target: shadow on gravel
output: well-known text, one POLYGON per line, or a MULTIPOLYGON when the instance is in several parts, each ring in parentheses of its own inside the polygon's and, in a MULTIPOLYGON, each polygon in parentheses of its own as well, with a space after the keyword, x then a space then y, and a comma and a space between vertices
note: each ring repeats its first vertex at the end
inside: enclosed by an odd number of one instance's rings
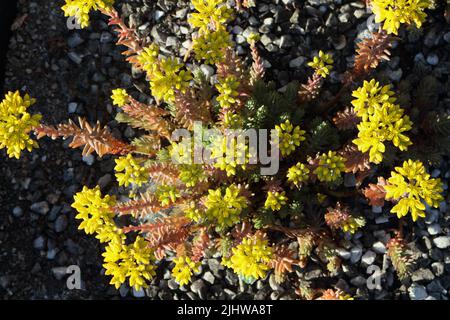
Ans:
POLYGON ((17 0, 5 0, 0 2, 0 88, 3 92, 4 80, 4 74, 6 62, 6 53, 8 48, 9 40, 11 36, 11 26, 16 16, 17 12, 17 0))

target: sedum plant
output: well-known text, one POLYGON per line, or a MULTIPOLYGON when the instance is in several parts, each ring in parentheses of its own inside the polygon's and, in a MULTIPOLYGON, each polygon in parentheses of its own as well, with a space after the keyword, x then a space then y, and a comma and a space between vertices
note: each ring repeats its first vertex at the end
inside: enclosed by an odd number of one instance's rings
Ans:
MULTIPOLYGON (((225 24, 233 18, 234 10, 223 0, 191 0, 194 10, 187 20, 195 30, 192 47, 183 61, 163 55, 155 43, 144 42, 121 18, 111 1, 66 0, 63 13, 77 18, 83 27, 89 25, 89 11, 100 10, 109 20, 109 24, 118 35, 117 44, 125 46, 124 57, 134 67, 146 73, 151 95, 155 98, 155 104, 141 102, 123 88, 112 90, 111 100, 118 108, 116 120, 139 130, 142 135, 130 141, 120 140, 99 123, 93 125, 83 118, 54 126, 40 123, 40 116, 28 114, 27 110, 35 101, 27 95, 22 98, 19 93, 8 93, 0 105, 0 146, 7 149, 7 155, 18 157, 22 150, 37 147, 37 142, 28 135, 32 130, 38 138, 71 138, 70 148, 83 147, 82 153, 115 156, 116 180, 128 199, 119 201, 112 195, 103 194, 98 186, 85 187, 74 196, 73 208, 78 212, 79 229, 95 236, 105 246, 104 267, 115 288, 128 284, 137 290, 146 287, 155 274, 158 259, 171 262, 172 277, 181 285, 187 285, 198 272, 204 258, 215 254, 222 257, 222 264, 236 273, 244 282, 251 283, 273 272, 278 283, 296 275, 295 269, 306 267, 312 254, 332 275, 340 271, 341 261, 337 253, 343 243, 342 239, 365 229, 370 220, 353 212, 352 198, 367 199, 370 205, 385 206, 401 219, 410 212, 413 220, 426 216, 425 205, 436 206, 443 200, 440 180, 430 178, 426 168, 432 161, 415 159, 413 150, 421 147, 415 127, 422 119, 397 103, 392 86, 381 84, 372 73, 384 61, 389 59, 393 38, 388 35, 398 29, 398 23, 423 23, 426 1, 399 1, 399 7, 388 1, 372 1, 372 7, 379 20, 385 20, 384 29, 357 44, 354 65, 343 76, 340 90, 335 97, 320 97, 321 89, 327 82, 334 62, 331 55, 321 51, 311 60, 308 80, 301 84, 294 82, 279 90, 273 83, 264 80, 265 71, 256 35, 249 36, 251 62, 246 64, 236 53, 225 24), (204 62, 213 65, 217 79, 209 83, 197 65, 204 62), (267 141, 259 135, 256 146, 250 144, 250 136, 241 136, 245 129, 255 129, 265 132, 267 141), (267 155, 276 165, 276 171, 265 174, 267 155), (344 174, 355 177, 355 185, 344 185, 344 174), (408 160, 391 171, 392 163, 400 163, 404 159, 408 160), (386 180, 381 176, 385 170, 392 176, 386 180), (352 92, 354 100, 346 99, 352 92)), ((423 116, 426 121, 420 128, 430 133, 430 140, 450 131, 449 122, 433 114, 423 116)), ((400 240, 389 245, 389 255, 400 276, 404 274, 406 260, 400 240)), ((347 294, 329 289, 323 292, 321 299, 350 300, 347 294)), ((316 295, 302 279, 299 296, 312 298, 316 295)))

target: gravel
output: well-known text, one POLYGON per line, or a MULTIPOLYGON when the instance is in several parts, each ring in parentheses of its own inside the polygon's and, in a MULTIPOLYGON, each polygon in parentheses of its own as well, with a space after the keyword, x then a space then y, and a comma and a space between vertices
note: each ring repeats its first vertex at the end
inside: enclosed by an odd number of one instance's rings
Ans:
MULTIPOLYGON (((118 190, 113 174, 114 159, 92 156, 82 157, 79 150, 67 149, 68 141, 40 140, 40 147, 17 161, 2 157, 0 181, 0 199, 3 210, 0 240, 6 252, 0 258, 0 297, 7 299, 15 298, 36 299, 98 298, 205 299, 292 299, 295 284, 289 279, 282 285, 276 283, 273 273, 250 285, 220 264, 220 259, 206 258, 200 271, 189 285, 180 287, 170 276, 170 272, 160 272, 145 290, 136 291, 125 285, 116 290, 108 284, 109 280, 101 266, 102 247, 97 240, 78 231, 72 208, 73 194, 81 189, 82 185, 100 185, 104 192, 117 194, 118 190), (68 265, 79 265, 85 290, 68 290, 65 283, 68 265)), ((137 134, 134 130, 122 128, 114 122, 115 111, 109 98, 111 89, 121 87, 135 90, 142 100, 151 100, 144 75, 130 68, 120 55, 122 48, 114 46, 115 37, 100 14, 92 18, 92 26, 86 30, 68 30, 58 3, 48 0, 38 2, 31 0, 22 5, 19 14, 30 15, 23 26, 15 32, 11 41, 6 69, 5 90, 22 89, 38 99, 36 107, 50 125, 81 116, 110 126, 115 135, 131 138, 137 134)), ((416 267, 405 282, 399 281, 386 254, 386 244, 398 222, 387 207, 369 207, 364 203, 354 205, 369 222, 363 231, 336 242, 336 251, 341 260, 341 268, 331 278, 325 266, 315 258, 305 268, 295 267, 295 274, 312 283, 314 287, 327 288, 339 287, 358 298, 371 299, 449 299, 450 273, 448 193, 438 208, 426 208, 426 218, 408 226, 408 247, 417 259, 416 267), (367 289, 369 266, 375 267, 382 262, 381 291, 367 289)), ((332 77, 326 81, 322 97, 328 97, 340 90, 339 79, 352 61, 356 43, 378 27, 361 1, 310 0, 303 2, 288 0, 277 1, 261 0, 253 8, 239 14, 229 26, 234 40, 239 43, 238 53, 248 61, 249 47, 245 39, 251 32, 259 32, 261 36, 259 47, 266 68, 266 76, 280 88, 293 79, 304 83, 310 73, 307 63, 319 49, 332 53, 336 62, 332 77)), ((448 71, 450 28, 437 13, 431 13, 436 27, 423 29, 419 32, 409 32, 392 52, 391 62, 380 64, 375 77, 398 86, 409 86, 418 77, 414 72, 421 68, 438 80, 443 89, 438 106, 448 111, 450 107, 448 71)), ((156 41, 164 53, 182 57, 190 47, 192 30, 184 21, 189 11, 187 2, 137 0, 126 2, 118 0, 117 7, 137 28, 140 34, 156 41)), ((448 161, 432 171, 432 176, 442 178, 446 190, 450 177, 450 169, 448 161)), ((201 63, 200 70, 213 82, 215 69, 201 63)), ((355 175, 345 175, 344 185, 351 188, 356 182, 355 175)), ((159 270, 170 270, 170 265, 163 265, 159 270)))

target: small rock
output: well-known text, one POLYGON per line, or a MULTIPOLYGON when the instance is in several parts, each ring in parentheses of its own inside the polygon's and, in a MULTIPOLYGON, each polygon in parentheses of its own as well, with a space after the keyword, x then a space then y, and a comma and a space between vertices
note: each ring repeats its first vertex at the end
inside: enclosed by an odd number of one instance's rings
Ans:
POLYGON ((386 252, 386 248, 384 244, 380 241, 377 242, 372 245, 372 249, 377 253, 380 254, 384 254, 386 252))
POLYGON ((441 236, 434 239, 433 240, 434 244, 440 249, 445 249, 449 247, 450 245, 450 237, 448 236, 441 236))
POLYGON ((68 47, 73 48, 74 48, 83 43, 84 41, 84 40, 80 35, 79 33, 74 33, 67 39, 67 43, 68 47))
POLYGON ((145 292, 142 288, 139 290, 138 291, 133 288, 133 296, 137 298, 140 298, 145 297, 145 292))
POLYGON ((207 288, 204 281, 202 279, 198 279, 193 282, 190 287, 191 291, 197 294, 200 298, 201 299, 206 299, 207 288))
POLYGON ((54 276, 57 280, 61 280, 66 276, 67 272, 67 267, 62 266, 60 267, 55 267, 51 269, 52 272, 54 276))
POLYGON ((443 37, 444 40, 448 43, 450 43, 450 32, 447 32, 443 37))
POLYGON ((337 248, 339 249, 336 249, 337 254, 342 258, 346 260, 350 259, 351 255, 352 254, 348 251, 342 248, 337 248))
POLYGON ((120 296, 124 298, 125 297, 126 297, 129 291, 129 288, 125 285, 121 285, 119 289, 119 292, 120 296))
POLYGON ((428 226, 427 230, 430 235, 436 235, 440 233, 441 233, 441 226, 438 224, 432 224, 428 226))
POLYGON ((375 213, 382 213, 382 207, 380 206, 372 206, 372 212, 375 213))
POLYGON ((216 278, 217 277, 220 275, 219 272, 220 270, 224 270, 224 268, 217 259, 208 259, 208 265, 209 269, 213 274, 216 278))
POLYGON ((100 37, 100 43, 109 43, 113 41, 113 35, 108 32, 104 31, 104 33, 103 31, 100 37))
POLYGON ((410 298, 413 300, 424 300, 428 295, 428 294, 424 286, 413 283, 411 286, 408 290, 410 298))
POLYGON ((209 271, 207 271, 203 274, 202 279, 211 284, 214 284, 215 279, 213 274, 209 271))
POLYGON ((438 65, 439 61, 439 57, 435 54, 433 53, 429 55, 428 55, 427 59, 427 63, 433 66, 434 66, 438 65))
POLYGON ((54 224, 54 228, 55 232, 59 233, 63 231, 67 228, 68 224, 68 220, 66 216, 67 215, 62 214, 60 215, 59 215, 54 224))
POLYGON ((413 272, 411 278, 413 282, 426 281, 430 281, 434 279, 434 275, 431 271, 431 270, 425 268, 421 268, 413 272))
POLYGON ((393 81, 397 81, 397 82, 401 80, 403 75, 403 72, 401 68, 398 69, 390 72, 389 73, 389 78, 393 81))
POLYGON ((179 284, 173 279, 171 279, 168 281, 168 285, 169 289, 174 290, 178 289, 179 288, 179 284))
POLYGON ((277 282, 274 274, 271 274, 269 278, 269 285, 272 290, 277 291, 284 291, 284 290, 277 282))
POLYGON ((73 52, 72 51, 68 53, 68 56, 70 60, 79 65, 80 64, 81 64, 83 58, 78 54, 79 53, 73 52))
POLYGON ((361 261, 361 262, 367 266, 373 264, 376 258, 376 253, 370 250, 369 250, 362 256, 361 261))
POLYGON ((155 10, 154 13, 154 17, 155 21, 159 21, 165 14, 163 11, 159 10, 155 10))
POLYGON ((301 56, 300 56, 296 58, 291 60, 289 63, 289 67, 295 69, 293 68, 298 68, 302 66, 306 60, 306 58, 301 56))
POLYGON ((76 102, 70 102, 68 106, 68 113, 72 113, 70 114, 76 113, 76 112, 78 105, 76 102))
POLYGON ((15 207, 14 207, 12 211, 12 215, 17 218, 21 217, 23 215, 23 211, 21 207, 17 206, 15 207))
POLYGON ((355 246, 357 247, 353 247, 350 252, 351 254, 350 261, 353 263, 355 263, 359 261, 362 255, 362 248, 359 246, 355 246))
POLYGON ((200 67, 200 69, 205 76, 208 81, 214 74, 214 70, 212 66, 204 64, 203 63, 200 67))
POLYGON ((33 247, 36 249, 40 250, 44 248, 45 246, 45 238, 42 236, 40 236, 34 240, 33 243, 33 247))
POLYGON ((431 264, 431 267, 433 271, 434 275, 438 277, 444 274, 444 272, 445 268, 444 263, 440 262, 435 262, 431 264))
POLYGON ((366 11, 361 9, 358 9, 354 11, 354 16, 358 19, 359 19, 365 16, 366 15, 366 11))
POLYGON ((356 277, 350 280, 350 283, 357 287, 361 287, 365 286, 367 281, 366 278, 365 278, 361 276, 356 276, 356 277))
POLYGON ((95 159, 93 155, 92 154, 88 154, 90 155, 84 156, 82 157, 83 163, 84 161, 87 165, 92 166, 93 164, 95 159))
POLYGON ((389 217, 385 216, 379 216, 381 217, 377 217, 375 220, 375 223, 378 224, 383 224, 389 222, 389 217))
POLYGON ((45 201, 40 201, 42 202, 33 203, 30 207, 31 210, 42 215, 44 215, 48 213, 50 209, 48 203, 45 201))

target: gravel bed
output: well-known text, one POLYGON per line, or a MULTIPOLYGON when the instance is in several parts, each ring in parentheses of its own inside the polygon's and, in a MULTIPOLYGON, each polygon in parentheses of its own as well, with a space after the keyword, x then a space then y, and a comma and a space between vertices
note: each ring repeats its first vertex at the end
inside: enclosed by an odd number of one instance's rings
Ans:
MULTIPOLYGON (((205 259, 200 272, 188 287, 180 287, 171 277, 167 268, 160 268, 158 275, 145 291, 136 292, 124 286, 117 290, 110 286, 101 266, 102 246, 94 239, 77 230, 74 211, 70 207, 73 195, 83 186, 99 184, 105 192, 114 193, 118 191, 113 174, 114 161, 110 158, 82 157, 80 151, 68 149, 67 142, 44 140, 40 141, 40 148, 24 154, 20 160, 11 160, 2 155, 0 165, 0 298, 5 299, 131 298, 172 299, 297 299, 294 290, 297 283, 289 281, 278 286, 272 274, 250 286, 244 283, 232 272, 223 268, 215 257, 205 259), (83 283, 82 290, 69 290, 66 285, 66 268, 70 265, 79 265, 83 283)), ((116 111, 109 98, 111 89, 119 87, 127 88, 143 101, 150 99, 148 87, 143 75, 129 66, 120 55, 121 49, 114 44, 115 37, 100 14, 92 15, 92 25, 85 30, 70 30, 60 8, 64 1, 42 0, 21 0, 17 16, 26 17, 11 38, 7 55, 5 90, 21 90, 38 99, 33 110, 40 112, 47 123, 53 124, 80 116, 109 125, 117 137, 133 138, 135 132, 113 121, 116 111)), ((444 180, 445 200, 438 209, 427 208, 427 218, 407 227, 413 231, 406 240, 418 262, 410 278, 400 283, 387 257, 385 245, 389 239, 388 230, 397 224, 396 218, 385 209, 365 206, 364 213, 368 222, 363 231, 341 241, 342 268, 335 274, 328 274, 320 263, 312 261, 305 269, 297 268, 295 274, 319 287, 338 287, 360 299, 408 299, 447 300, 450 296, 450 199, 447 190, 450 179, 450 166, 447 158, 439 168, 435 168, 431 175, 444 180), (378 266, 383 275, 380 290, 368 290, 369 266, 378 266)), ((255 7, 238 14, 235 20, 229 24, 239 55, 248 60, 250 56, 245 36, 255 31, 261 34, 260 50, 267 69, 267 77, 281 87, 293 80, 305 81, 308 74, 306 63, 319 49, 332 52, 336 63, 323 97, 329 97, 339 89, 339 82, 345 70, 353 63, 354 43, 378 28, 362 1, 328 0, 258 0, 255 7)), ((433 75, 443 93, 437 103, 448 112, 450 108, 450 25, 446 23, 442 10, 433 10, 428 18, 429 24, 423 29, 400 34, 402 46, 394 46, 391 61, 379 67, 376 74, 379 80, 386 79, 398 87, 407 87, 425 75, 433 75)), ((142 0, 117 1, 116 8, 144 36, 159 44, 163 53, 183 57, 190 45, 191 30, 186 20, 190 2, 170 0, 147 1, 142 0)), ((212 76, 214 72, 210 66, 202 65, 204 72, 212 76)))

